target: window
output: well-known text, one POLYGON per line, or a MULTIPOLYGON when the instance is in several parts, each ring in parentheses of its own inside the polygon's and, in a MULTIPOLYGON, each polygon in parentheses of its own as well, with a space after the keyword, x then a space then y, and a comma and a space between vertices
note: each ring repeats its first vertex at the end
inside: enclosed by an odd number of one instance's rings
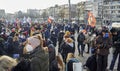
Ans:
POLYGON ((105 4, 108 4, 108 2, 105 2, 105 4))
POLYGON ((113 11, 110 12, 113 13, 113 11))
POLYGON ((117 18, 120 18, 120 15, 118 15, 117 18))
POLYGON ((117 12, 120 13, 120 10, 117 12))
POLYGON ((120 6, 117 6, 118 10, 120 7, 120 6))
POLYGON ((111 13, 115 13, 117 11, 111 11, 111 13))
POLYGON ((111 9, 115 9, 115 6, 111 6, 111 9))

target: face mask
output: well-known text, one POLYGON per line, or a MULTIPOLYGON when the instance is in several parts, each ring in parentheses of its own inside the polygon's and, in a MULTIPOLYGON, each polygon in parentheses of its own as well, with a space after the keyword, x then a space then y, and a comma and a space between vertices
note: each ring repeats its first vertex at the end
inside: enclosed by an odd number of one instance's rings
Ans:
POLYGON ((110 37, 109 36, 109 33, 105 33, 103 37, 106 38, 110 37))
POLYGON ((34 48, 38 47, 40 44, 40 40, 36 38, 32 37, 31 37, 29 38, 28 39, 28 44, 29 42, 32 46, 34 48))
POLYGON ((26 44, 26 48, 25 46, 27 52, 29 52, 33 51, 33 47, 29 44, 26 44))

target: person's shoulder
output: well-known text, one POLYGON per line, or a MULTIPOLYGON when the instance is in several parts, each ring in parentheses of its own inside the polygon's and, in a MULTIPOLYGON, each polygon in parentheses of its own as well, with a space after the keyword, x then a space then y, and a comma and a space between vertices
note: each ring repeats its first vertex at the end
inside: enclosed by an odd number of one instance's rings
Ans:
POLYGON ((80 62, 80 60, 76 58, 72 58, 68 61, 76 62, 80 62))

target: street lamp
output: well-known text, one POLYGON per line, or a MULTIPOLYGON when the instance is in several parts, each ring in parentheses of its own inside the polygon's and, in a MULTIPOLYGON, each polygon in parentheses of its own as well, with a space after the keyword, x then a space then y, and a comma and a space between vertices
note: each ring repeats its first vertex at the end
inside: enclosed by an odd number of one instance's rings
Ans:
POLYGON ((111 1, 111 2, 110 6, 111 4, 110 9, 111 13, 110 18, 110 24, 112 24, 112 0, 111 1))
POLYGON ((78 13, 77 16, 78 14, 78 25, 80 21, 79 22, 80 14, 79 16, 80 12, 79 14, 80 10, 79 8, 77 9, 78 13))
POLYGON ((71 0, 68 0, 69 4, 69 22, 70 24, 71 16, 71 0))

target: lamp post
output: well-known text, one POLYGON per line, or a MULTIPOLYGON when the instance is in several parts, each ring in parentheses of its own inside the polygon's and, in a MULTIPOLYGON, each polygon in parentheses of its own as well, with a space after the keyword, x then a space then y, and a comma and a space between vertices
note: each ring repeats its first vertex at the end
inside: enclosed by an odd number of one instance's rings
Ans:
POLYGON ((112 24, 112 0, 111 1, 110 6, 111 4, 110 9, 111 12, 110 15, 111 13, 110 18, 110 24, 112 24))
POLYGON ((79 8, 77 9, 78 13, 77 16, 78 14, 78 25, 80 21, 80 19, 79 21, 80 15, 79 16, 80 12, 79 14, 80 10, 79 8))
POLYGON ((104 8, 104 4, 103 0, 102 0, 101 7, 102 7, 101 14, 101 26, 103 26, 103 24, 104 18, 103 20, 104 10, 103 12, 104 8))
POLYGON ((69 24, 71 20, 71 0, 68 0, 69 4, 69 24))

